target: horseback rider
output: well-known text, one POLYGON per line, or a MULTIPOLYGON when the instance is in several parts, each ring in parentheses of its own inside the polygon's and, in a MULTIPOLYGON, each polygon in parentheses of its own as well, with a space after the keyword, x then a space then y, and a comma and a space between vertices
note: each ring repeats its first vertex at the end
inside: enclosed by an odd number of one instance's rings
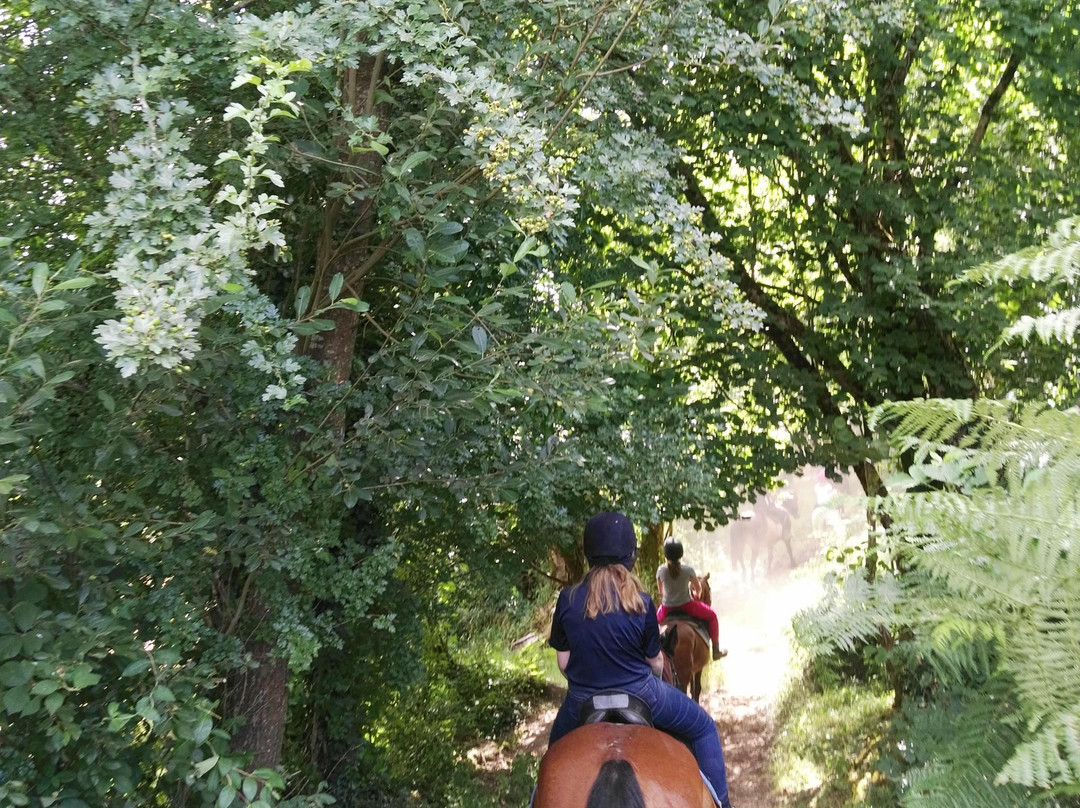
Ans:
POLYGON ((652 600, 632 572, 637 556, 637 539, 632 522, 619 512, 602 512, 591 518, 585 526, 583 547, 590 569, 583 581, 560 591, 553 618, 549 644, 555 649, 559 667, 568 680, 568 690, 553 723, 549 738, 550 746, 576 727, 581 704, 598 691, 616 689, 635 695, 649 705, 654 726, 679 738, 688 745, 723 808, 730 808, 723 750, 715 723, 703 708, 677 689, 659 679, 663 665, 658 624, 652 600))
POLYGON ((709 605, 698 599, 700 588, 698 577, 692 567, 681 562, 684 552, 683 546, 678 540, 670 539, 664 544, 664 554, 667 561, 658 568, 656 576, 657 585, 662 602, 657 614, 658 622, 662 623, 672 610, 680 611, 699 619, 707 623, 712 647, 712 660, 718 660, 726 656, 727 651, 719 647, 719 632, 717 615, 709 605))

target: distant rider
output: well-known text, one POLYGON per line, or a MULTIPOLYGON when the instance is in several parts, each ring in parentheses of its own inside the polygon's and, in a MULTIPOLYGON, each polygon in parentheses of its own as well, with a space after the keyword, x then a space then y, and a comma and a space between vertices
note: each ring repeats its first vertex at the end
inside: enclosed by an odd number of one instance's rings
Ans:
POLYGON ((719 631, 717 615, 709 605, 698 599, 700 592, 700 583, 694 569, 680 561, 684 553, 683 546, 679 541, 672 539, 664 543, 664 554, 667 561, 658 568, 656 577, 657 585, 662 601, 657 613, 658 622, 662 622, 671 610, 678 610, 705 621, 708 625, 712 646, 712 659, 718 660, 727 655, 727 651, 719 647, 719 631))

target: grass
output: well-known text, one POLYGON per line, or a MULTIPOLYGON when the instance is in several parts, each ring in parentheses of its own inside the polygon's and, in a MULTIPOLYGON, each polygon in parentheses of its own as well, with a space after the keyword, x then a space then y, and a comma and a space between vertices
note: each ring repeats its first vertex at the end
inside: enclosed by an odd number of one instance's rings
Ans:
POLYGON ((887 729, 890 716, 892 692, 879 684, 835 681, 823 686, 816 686, 806 674, 788 686, 778 705, 778 732, 773 751, 772 769, 777 790, 783 796, 783 808, 845 808, 873 805, 878 778, 875 771, 877 741, 887 729))

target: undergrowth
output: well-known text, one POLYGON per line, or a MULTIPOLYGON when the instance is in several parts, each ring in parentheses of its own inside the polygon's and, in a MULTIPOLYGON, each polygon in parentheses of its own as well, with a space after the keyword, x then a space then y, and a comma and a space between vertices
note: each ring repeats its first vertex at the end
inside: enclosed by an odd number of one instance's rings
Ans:
POLYGON ((877 770, 878 743, 888 731, 892 694, 882 683, 861 681, 836 669, 828 669, 819 664, 805 666, 801 674, 788 685, 777 704, 777 735, 773 750, 772 770, 777 793, 782 795, 784 808, 847 808, 851 806, 890 805, 891 790, 877 770))
POLYGON ((459 615, 459 630, 429 642, 423 654, 426 677, 422 683, 402 691, 379 725, 380 746, 398 751, 386 761, 388 781, 408 785, 409 805, 454 808, 498 808, 527 805, 535 779, 538 762, 528 755, 518 755, 507 769, 480 772, 463 751, 487 742, 505 750, 514 745, 516 729, 543 696, 553 674, 550 654, 545 654, 540 614, 522 604, 521 610, 459 615), (519 650, 511 649, 514 640, 535 634, 535 640, 519 650))

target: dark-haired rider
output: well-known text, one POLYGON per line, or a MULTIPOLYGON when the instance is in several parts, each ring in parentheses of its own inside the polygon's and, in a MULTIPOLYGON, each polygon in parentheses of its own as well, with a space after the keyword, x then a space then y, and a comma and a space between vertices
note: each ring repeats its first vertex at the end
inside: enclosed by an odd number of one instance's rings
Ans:
POLYGON ((665 541, 664 554, 667 561, 658 568, 656 580, 662 602, 657 614, 658 622, 662 622, 671 610, 678 610, 705 621, 708 625, 711 640, 713 660, 718 660, 725 656, 727 652, 719 647, 719 635, 718 618, 714 611, 708 604, 696 599, 698 583, 696 574, 692 567, 680 562, 684 552, 682 544, 675 539, 665 541))

